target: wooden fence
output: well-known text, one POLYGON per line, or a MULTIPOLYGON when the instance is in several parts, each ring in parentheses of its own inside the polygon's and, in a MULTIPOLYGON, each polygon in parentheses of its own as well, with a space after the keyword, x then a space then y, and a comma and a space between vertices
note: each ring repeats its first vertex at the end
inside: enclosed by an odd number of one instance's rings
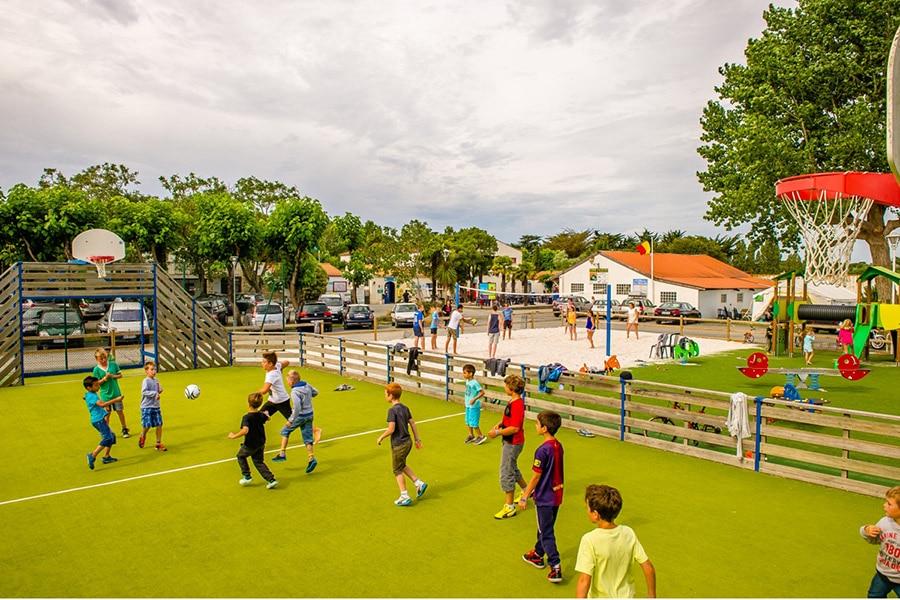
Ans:
MULTIPOLYGON (((882 496, 888 488, 900 482, 900 416, 887 415, 803 404, 768 398, 747 399, 751 437, 739 441, 727 432, 726 421, 732 402, 729 393, 565 371, 557 382, 548 383, 545 392, 539 391, 538 366, 509 363, 504 374, 517 373, 526 380, 526 418, 534 419, 540 410, 554 410, 562 415, 565 427, 584 430, 592 434, 744 468, 874 496, 882 496)), ((472 363, 486 394, 482 409, 500 412, 506 403, 502 373, 488 370, 485 359, 423 352, 410 364, 408 350, 397 350, 387 343, 351 341, 334 336, 292 332, 232 332, 232 364, 258 366, 262 352, 273 351, 304 367, 337 373, 348 378, 379 383, 394 381, 421 394, 462 404, 465 384, 461 368, 472 363)))

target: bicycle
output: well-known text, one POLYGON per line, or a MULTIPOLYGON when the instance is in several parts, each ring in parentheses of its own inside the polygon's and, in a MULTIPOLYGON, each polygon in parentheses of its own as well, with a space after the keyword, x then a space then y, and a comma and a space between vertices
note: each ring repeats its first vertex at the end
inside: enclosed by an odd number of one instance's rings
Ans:
MULTIPOLYGON (((696 422, 688 421, 686 423, 688 428, 698 431, 720 434, 722 430, 720 427, 696 422)), ((670 436, 666 434, 645 429, 643 433, 645 437, 655 437, 669 441, 675 442, 679 436, 675 435, 670 436)), ((666 416, 654 416, 649 419, 650 422, 674 426, 678 425, 674 420, 666 416)), ((687 412, 691 412, 689 403, 684 405, 676 401, 671 404, 673 409, 687 412)), ((690 439, 690 443, 695 446, 699 446, 699 440, 690 439)), ((705 405, 696 413, 705 414, 705 405)))
POLYGON ((751 326, 749 330, 745 332, 743 338, 743 342, 746 344, 750 344, 754 343, 755 339, 753 333, 753 327, 751 326))

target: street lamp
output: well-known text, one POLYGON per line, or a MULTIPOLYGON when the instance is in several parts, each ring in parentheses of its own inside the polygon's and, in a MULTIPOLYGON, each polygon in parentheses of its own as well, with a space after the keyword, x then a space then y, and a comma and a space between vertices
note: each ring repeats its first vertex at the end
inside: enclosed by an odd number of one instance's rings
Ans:
POLYGON ((235 311, 237 310, 236 295, 236 268, 238 261, 238 256, 231 256, 232 272, 232 296, 233 294, 232 303, 232 315, 234 320, 235 311))
MULTIPOLYGON (((895 230, 886 236, 886 240, 890 244, 892 271, 896 272, 896 256, 898 244, 900 241, 900 233, 895 230)), ((896 284, 892 283, 892 303, 896 304, 896 284)))

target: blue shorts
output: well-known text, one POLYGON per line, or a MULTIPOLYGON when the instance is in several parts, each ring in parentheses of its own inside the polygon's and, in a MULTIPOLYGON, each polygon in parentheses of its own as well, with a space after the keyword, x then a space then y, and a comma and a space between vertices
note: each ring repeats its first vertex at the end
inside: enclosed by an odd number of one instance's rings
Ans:
POLYGON ((92 422, 92 426, 97 429, 101 436, 100 446, 107 447, 113 446, 116 442, 116 437, 104 419, 98 421, 92 422))
POLYGON ((141 408, 141 424, 143 428, 159 427, 163 425, 163 421, 161 415, 161 408, 141 408))
POLYGON ((417 324, 414 324, 413 327, 414 336, 417 337, 424 337, 424 334, 421 326, 417 324))
POLYGON ((467 427, 479 428, 481 411, 481 404, 479 400, 471 406, 467 406, 465 410, 465 418, 467 427))
POLYGON ((293 425, 286 425, 281 429, 280 433, 282 437, 289 438, 291 433, 297 429, 301 430, 302 437, 304 444, 310 445, 314 442, 313 433, 313 416, 307 417, 299 417, 293 425))

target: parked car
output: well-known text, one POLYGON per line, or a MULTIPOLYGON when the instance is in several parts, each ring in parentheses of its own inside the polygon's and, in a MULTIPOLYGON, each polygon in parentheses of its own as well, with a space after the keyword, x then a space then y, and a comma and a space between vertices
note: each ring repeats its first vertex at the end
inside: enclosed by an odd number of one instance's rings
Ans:
POLYGON ((582 296, 572 295, 561 295, 553 303, 552 308, 554 316, 558 316, 565 311, 569 299, 573 300, 577 312, 584 313, 591 311, 591 302, 582 296))
POLYGON ((342 323, 344 319, 343 311, 344 305, 343 299, 340 294, 322 294, 317 301, 325 303, 328 307, 332 315, 332 321, 336 323, 342 323))
POLYGON ((113 300, 96 299, 92 298, 90 299, 83 299, 80 304, 81 314, 84 320, 92 320, 102 318, 108 310, 113 300))
POLYGON ((701 318, 701 314, 699 310, 689 303, 683 302, 670 302, 662 304, 653 311, 656 318, 656 323, 661 323, 665 321, 673 321, 677 320, 681 317, 688 318, 701 318))
POLYGON ((247 293, 242 293, 236 295, 236 303, 240 314, 250 313, 255 305, 260 302, 265 302, 266 299, 261 294, 247 293))
POLYGON ((209 293, 203 296, 204 297, 216 298, 222 301, 225 306, 227 315, 228 314, 229 316, 232 312, 232 300, 230 296, 226 294, 212 292, 214 293, 209 293))
POLYGON ((116 300, 111 304, 106 316, 98 322, 98 332, 103 333, 115 332, 116 340, 129 341, 140 341, 147 342, 152 329, 147 310, 141 302, 116 300))
MULTIPOLYGON (((607 303, 605 298, 602 298, 595 301, 591 308, 591 311, 595 318, 599 318, 606 319, 607 311, 607 303)), ((619 300, 613 299, 611 302, 611 315, 616 315, 617 307, 621 304, 619 300)))
POLYGON ((68 336, 80 336, 84 334, 84 326, 83 321, 78 311, 72 308, 54 307, 43 311, 37 327, 37 333, 40 338, 37 344, 39 350, 55 347, 84 347, 84 337, 69 338, 68 336))
POLYGON ((47 305, 35 304, 24 311, 22 318, 22 336, 33 336, 38 335, 38 326, 44 311, 59 308, 57 305, 47 305))
POLYGON ((218 296, 208 295, 196 298, 197 305, 201 306, 213 315, 221 324, 225 325, 229 313, 225 304, 218 296))
POLYGON ((627 311, 630 303, 634 303, 641 316, 648 316, 653 314, 656 306, 652 301, 642 296, 636 297, 629 297, 624 300, 618 305, 613 307, 613 318, 625 320, 627 317, 627 311))
POLYGON ((352 304, 347 307, 346 313, 344 316, 344 329, 358 328, 374 328, 374 313, 369 305, 365 304, 352 304))
POLYGON ((263 301, 253 305, 251 309, 250 324, 253 328, 282 331, 286 321, 286 316, 281 304, 273 301, 271 303, 263 301))
POLYGON ((327 332, 331 332, 333 328, 332 321, 333 316, 327 305, 323 302, 308 302, 302 304, 297 314, 296 321, 300 329, 314 331, 316 322, 321 322, 322 331, 327 332))
POLYGON ((402 325, 407 325, 412 327, 415 315, 417 311, 417 306, 412 303, 398 303, 394 305, 390 314, 391 322, 395 327, 399 327, 402 325))

